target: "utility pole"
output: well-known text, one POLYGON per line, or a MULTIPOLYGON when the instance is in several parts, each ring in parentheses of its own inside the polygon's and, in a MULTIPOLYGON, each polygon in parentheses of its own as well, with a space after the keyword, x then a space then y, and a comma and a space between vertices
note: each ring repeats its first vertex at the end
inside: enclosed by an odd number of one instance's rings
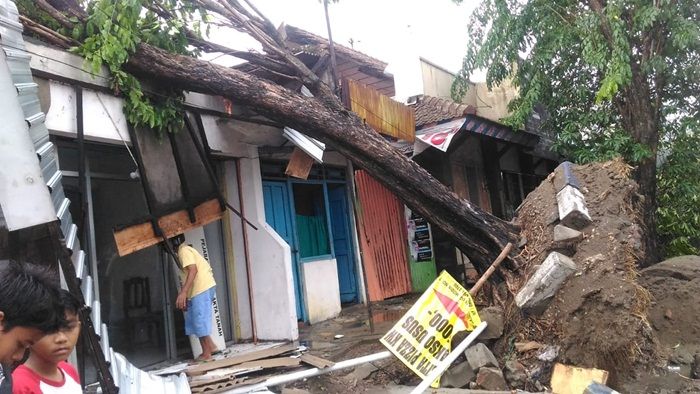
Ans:
POLYGON ((338 76, 337 69, 337 65, 335 52, 334 43, 332 36, 329 14, 328 9, 328 4, 330 0, 322 0, 323 2, 326 22, 328 34, 329 43, 329 47, 331 62, 331 72, 333 81, 332 88, 335 94, 339 96, 338 76))

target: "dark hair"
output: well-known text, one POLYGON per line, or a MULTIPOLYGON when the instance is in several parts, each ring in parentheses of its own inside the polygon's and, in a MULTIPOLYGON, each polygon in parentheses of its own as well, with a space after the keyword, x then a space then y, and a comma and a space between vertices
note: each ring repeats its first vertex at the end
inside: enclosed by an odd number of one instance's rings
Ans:
POLYGON ((60 291, 60 296, 61 302, 64 308, 64 313, 67 312, 77 315, 82 306, 79 300, 72 294, 68 290, 62 289, 60 291))
POLYGON ((170 238, 170 239, 174 247, 178 247, 185 242, 186 239, 184 234, 180 234, 170 238))
POLYGON ((59 289, 54 283, 47 269, 31 264, 20 264, 14 261, 0 260, 0 309, 4 314, 2 325, 2 330, 7 331, 19 326, 39 329, 41 332, 51 333, 56 331, 65 324, 65 317, 64 307, 61 302, 59 289))

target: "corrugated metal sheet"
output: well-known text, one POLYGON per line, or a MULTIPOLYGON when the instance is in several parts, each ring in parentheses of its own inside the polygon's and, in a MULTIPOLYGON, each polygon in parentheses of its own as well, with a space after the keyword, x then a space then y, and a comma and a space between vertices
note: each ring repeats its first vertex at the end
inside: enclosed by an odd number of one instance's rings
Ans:
MULTIPOLYGON (((2 116, 5 127, 2 132, 5 137, 14 136, 26 138, 22 133, 28 133, 34 148, 23 153, 29 153, 28 158, 20 163, 8 155, 0 155, 0 167, 7 169, 11 160, 14 165, 23 164, 22 177, 31 172, 32 182, 41 179, 46 188, 38 191, 27 189, 25 192, 27 200, 33 199, 43 205, 33 210, 27 210, 30 214, 27 221, 39 224, 53 221, 58 217, 67 246, 72 252, 72 258, 87 305, 92 305, 93 320, 97 336, 101 334, 102 350, 109 349, 106 359, 111 365, 115 381, 121 393, 173 393, 180 394, 191 393, 185 374, 165 378, 152 375, 138 369, 109 347, 106 325, 101 323, 99 295, 94 293, 93 280, 86 272, 86 256, 80 245, 77 235, 78 228, 73 222, 69 209, 70 201, 66 198, 61 181, 61 175, 56 147, 49 141, 49 133, 44 123, 45 115, 41 110, 37 93, 37 86, 34 82, 29 65, 30 55, 24 50, 25 46, 22 36, 22 26, 19 22, 17 8, 12 0, 0 0, 0 42, 4 55, 0 55, 0 77, 10 77, 14 86, 14 91, 0 88, 0 98, 4 106, 2 116), (18 115, 11 110, 19 111, 20 106, 26 127, 13 128, 7 121, 8 117, 18 115), (38 194, 46 194, 47 189, 51 198, 36 198, 38 194), (30 171, 32 167, 36 167, 37 157, 40 171, 30 171), (41 215, 43 211, 51 214, 41 215)), ((13 193, 10 197, 16 202, 21 197, 13 193)))
POLYGON ((360 118, 364 119, 367 124, 382 134, 411 142, 415 141, 415 115, 413 109, 396 101, 385 95, 358 82, 350 80, 343 80, 343 92, 346 103, 352 111, 356 113, 360 118))
POLYGON ((356 170, 355 178, 359 208, 359 232, 364 264, 367 280, 367 285, 370 301, 377 301, 411 292, 411 280, 406 247, 407 239, 404 217, 404 207, 393 194, 363 170, 356 170))

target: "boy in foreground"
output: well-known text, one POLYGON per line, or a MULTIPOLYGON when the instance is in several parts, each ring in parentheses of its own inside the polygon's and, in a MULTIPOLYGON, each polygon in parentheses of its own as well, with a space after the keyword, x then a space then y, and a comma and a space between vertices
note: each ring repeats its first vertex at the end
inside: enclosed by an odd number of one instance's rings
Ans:
POLYGON ((13 261, 0 260, 0 394, 10 393, 12 388, 9 367, 23 358, 26 349, 43 337, 46 333, 55 332, 63 323, 63 308, 60 302, 59 290, 51 280, 46 271, 39 267, 27 264, 21 265, 13 261))
POLYGON ((31 346, 29 358, 23 365, 18 366, 12 374, 13 382, 13 394, 47 394, 51 393, 62 394, 77 394, 82 393, 79 376, 74 367, 65 361, 73 351, 79 337, 81 324, 79 320, 78 312, 81 306, 77 299, 66 290, 61 290, 61 300, 64 308, 65 318, 65 323, 57 332, 46 335, 31 346))
POLYGON ((212 323, 212 301, 215 296, 215 289, 216 285, 211 266, 199 253, 195 248, 185 244, 185 235, 178 235, 172 239, 182 266, 180 272, 180 279, 182 286, 176 300, 177 308, 184 311, 185 319, 185 335, 194 335, 198 337, 203 353, 196 359, 199 361, 212 359, 212 354, 217 351, 216 346, 211 337, 212 323))

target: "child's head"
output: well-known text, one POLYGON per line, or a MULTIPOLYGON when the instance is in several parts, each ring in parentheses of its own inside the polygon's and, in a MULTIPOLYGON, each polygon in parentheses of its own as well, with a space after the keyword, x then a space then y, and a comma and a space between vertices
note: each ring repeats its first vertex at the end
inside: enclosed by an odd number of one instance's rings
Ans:
POLYGON ((52 281, 50 275, 40 267, 27 264, 20 264, 13 261, 0 260, 0 363, 8 365, 20 360, 23 356, 26 349, 47 333, 56 331, 64 322, 64 314, 58 289, 52 281))
POLYGON ((65 361, 71 353, 76 345, 79 337, 81 325, 78 314, 78 312, 81 306, 78 300, 66 290, 61 290, 61 301, 63 305, 65 313, 65 322, 58 331, 46 335, 31 346, 31 353, 33 357, 38 357, 45 361, 56 364, 61 361, 65 361))

